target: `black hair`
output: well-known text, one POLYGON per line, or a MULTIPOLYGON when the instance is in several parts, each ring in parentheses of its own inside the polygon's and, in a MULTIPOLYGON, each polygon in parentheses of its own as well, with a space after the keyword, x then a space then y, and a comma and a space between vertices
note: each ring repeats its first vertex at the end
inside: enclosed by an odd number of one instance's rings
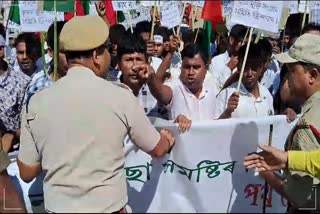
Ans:
POLYGON ((134 32, 137 34, 146 33, 150 33, 151 31, 151 23, 148 21, 140 21, 142 22, 138 22, 135 27, 134 32))
MULTIPOLYGON (((261 49, 259 45, 252 42, 250 45, 248 53, 246 62, 246 66, 247 66, 254 70, 258 70, 257 69, 262 67, 264 63, 262 58, 261 55, 261 49)), ((238 66, 242 64, 244 60, 245 53, 246 51, 247 45, 248 44, 244 45, 239 49, 238 56, 239 63, 238 66)))
MULTIPOLYGON (((50 47, 53 51, 54 47, 54 23, 52 23, 49 27, 47 33, 47 37, 46 41, 49 48, 50 47)), ((63 27, 66 22, 67 21, 58 21, 57 24, 57 29, 58 43, 59 45, 59 37, 63 27)))
POLYGON ((247 27, 244 26, 239 24, 237 24, 233 26, 230 32, 230 37, 232 37, 238 42, 242 41, 242 39, 243 41, 247 31, 247 27))
POLYGON ((128 34, 127 36, 123 37, 122 38, 119 42, 117 52, 118 50, 118 60, 121 61, 121 58, 126 54, 139 53, 144 54, 144 55, 147 61, 147 47, 145 42, 141 36, 136 34, 128 34))
POLYGON ((26 53, 28 57, 33 56, 30 58, 35 58, 35 59, 40 57, 41 49, 41 44, 35 33, 20 33, 15 40, 14 47, 17 47, 18 44, 22 42, 24 42, 26 45, 26 53))
POLYGON ((309 31, 319 31, 320 33, 320 25, 316 23, 307 23, 309 24, 305 25, 302 31, 302 34, 307 33, 309 31))
POLYGON ((198 53, 204 62, 206 66, 208 61, 208 60, 206 56, 198 45, 193 43, 188 44, 182 51, 181 53, 182 61, 185 57, 192 58, 196 55, 197 55, 198 53))
POLYGON ((270 58, 272 54, 272 46, 270 42, 266 39, 265 38, 260 40, 259 40, 258 44, 260 48, 260 53, 261 51, 260 55, 264 63, 266 63, 269 57, 270 58))
POLYGON ((121 39, 122 36, 125 36, 126 32, 126 30, 124 26, 120 24, 115 24, 111 26, 110 29, 109 37, 111 42, 118 44, 120 39, 121 39))
POLYGON ((6 31, 5 27, 1 22, 0 24, 0 35, 3 36, 4 39, 6 39, 6 31))
POLYGON ((182 34, 182 40, 185 45, 187 45, 191 43, 194 43, 194 32, 191 30, 189 30, 185 32, 182 34))
POLYGON ((66 51, 65 53, 67 61, 74 60, 74 59, 78 59, 89 58, 93 56, 93 52, 96 51, 97 55, 99 55, 103 54, 103 53, 107 47, 107 42, 105 42, 105 43, 96 48, 90 50, 82 51, 66 51))
POLYGON ((159 35, 163 37, 163 42, 171 41, 170 40, 170 32, 168 28, 164 26, 159 27, 156 31, 155 34, 155 35, 159 35))

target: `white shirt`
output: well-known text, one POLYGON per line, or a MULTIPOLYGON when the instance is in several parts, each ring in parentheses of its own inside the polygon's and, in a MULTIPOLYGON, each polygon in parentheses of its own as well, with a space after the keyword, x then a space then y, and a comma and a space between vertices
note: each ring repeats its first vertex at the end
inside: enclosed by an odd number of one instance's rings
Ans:
POLYGON ((272 59, 270 64, 269 64, 268 68, 264 74, 264 75, 260 83, 264 86, 271 91, 272 91, 278 88, 279 86, 277 82, 275 82, 275 79, 277 75, 277 73, 280 73, 280 69, 278 61, 275 58, 273 54, 271 58, 272 59))
MULTIPOLYGON (((267 88, 259 84, 259 89, 260 97, 256 98, 241 84, 240 91, 239 93, 240 97, 237 109, 232 113, 232 118, 251 118, 267 116, 272 114, 274 114, 273 103, 273 98, 267 88)), ((230 97, 233 93, 237 91, 238 81, 222 91, 217 97, 217 113, 216 111, 218 117, 224 112, 227 107, 228 101, 230 97)))
POLYGON ((230 77, 232 73, 231 69, 227 66, 227 64, 230 60, 230 58, 228 53, 227 51, 224 53, 214 57, 209 67, 209 71, 213 76, 215 78, 218 85, 219 89, 223 89, 222 88, 226 80, 230 77))
POLYGON ((216 90, 212 87, 210 87, 204 82, 202 91, 198 99, 194 94, 193 95, 190 91, 186 86, 184 86, 180 79, 176 79, 171 81, 166 82, 165 85, 169 86, 172 90, 172 98, 169 105, 166 106, 169 112, 169 120, 174 120, 177 116, 181 114, 187 117, 192 120, 208 120, 215 119, 216 90))

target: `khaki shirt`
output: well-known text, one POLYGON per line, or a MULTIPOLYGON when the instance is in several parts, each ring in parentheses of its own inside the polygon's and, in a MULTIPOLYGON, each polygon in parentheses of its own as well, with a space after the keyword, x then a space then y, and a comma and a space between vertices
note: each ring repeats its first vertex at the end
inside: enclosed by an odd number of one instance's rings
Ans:
MULTIPOLYGON (((319 109, 320 103, 320 92, 317 92, 306 101, 302 108, 302 116, 293 129, 290 134, 286 146, 286 150, 295 150, 308 151, 318 149, 320 148, 320 140, 316 133, 314 133, 310 127, 311 124, 315 129, 320 130, 320 113, 319 109)), ((312 187, 320 182, 318 180, 305 173, 285 170, 285 189, 289 197, 289 200, 295 202, 300 208, 315 207, 315 192, 312 187)), ((320 189, 317 185, 318 198, 320 195, 320 189)), ((317 206, 320 210, 320 200, 317 200, 318 205, 317 206)))
POLYGON ((125 159, 123 149, 123 142, 127 134, 136 145, 146 152, 152 151, 160 140, 160 135, 152 125, 139 105, 136 98, 130 91, 117 86, 95 75, 90 69, 83 67, 72 67, 68 72, 67 76, 61 79, 48 88, 33 96, 28 107, 28 112, 23 117, 21 132, 21 143, 18 159, 27 164, 33 164, 40 162, 46 174, 44 181, 44 197, 46 209, 55 212, 115 212, 124 207, 128 201, 127 195, 126 176, 124 172, 125 159))

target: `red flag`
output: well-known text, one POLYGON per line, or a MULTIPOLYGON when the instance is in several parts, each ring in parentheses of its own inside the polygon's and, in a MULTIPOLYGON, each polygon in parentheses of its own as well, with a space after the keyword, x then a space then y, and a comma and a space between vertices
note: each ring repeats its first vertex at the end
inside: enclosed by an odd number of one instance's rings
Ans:
POLYGON ((105 3, 106 11, 106 16, 108 21, 110 25, 111 26, 115 24, 117 24, 117 17, 116 10, 115 12, 112 5, 112 1, 110 0, 105 0, 104 3, 105 3))
POLYGON ((191 25, 192 27, 192 19, 190 19, 190 15, 192 11, 192 6, 190 3, 186 9, 185 16, 186 14, 186 21, 190 27, 191 25))
POLYGON ((217 23, 222 22, 223 20, 222 12, 223 14, 222 7, 222 1, 220 0, 213 0, 215 1, 210 0, 206 0, 204 6, 202 13, 202 19, 209 21, 211 21, 212 25, 212 28, 215 29, 217 23))
MULTIPOLYGON (((81 2, 81 0, 75 0, 75 11, 77 16, 82 16, 86 15, 85 12, 84 8, 81 2)), ((67 21, 73 18, 74 16, 74 12, 70 12, 72 13, 65 13, 64 16, 64 20, 67 21)))

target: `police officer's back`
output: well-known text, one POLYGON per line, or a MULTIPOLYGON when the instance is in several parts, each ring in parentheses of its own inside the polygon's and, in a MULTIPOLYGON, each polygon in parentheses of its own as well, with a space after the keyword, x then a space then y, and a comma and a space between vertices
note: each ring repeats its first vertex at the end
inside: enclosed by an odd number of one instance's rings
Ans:
POLYGON ((45 206, 48 211, 57 212, 118 212, 128 203, 127 195, 126 178, 124 171, 124 154, 122 149, 125 136, 129 134, 133 142, 144 151, 155 156, 163 156, 173 144, 174 140, 169 131, 162 131, 160 135, 151 124, 136 99, 130 91, 117 86, 105 80, 107 70, 110 63, 110 55, 107 50, 108 27, 101 18, 94 16, 74 17, 65 25, 60 35, 60 47, 66 54, 67 60, 70 68, 66 76, 48 88, 33 96, 27 108, 27 113, 23 116, 19 157, 20 176, 27 182, 31 180, 39 173, 41 169, 47 172, 44 182, 44 194, 45 206))

